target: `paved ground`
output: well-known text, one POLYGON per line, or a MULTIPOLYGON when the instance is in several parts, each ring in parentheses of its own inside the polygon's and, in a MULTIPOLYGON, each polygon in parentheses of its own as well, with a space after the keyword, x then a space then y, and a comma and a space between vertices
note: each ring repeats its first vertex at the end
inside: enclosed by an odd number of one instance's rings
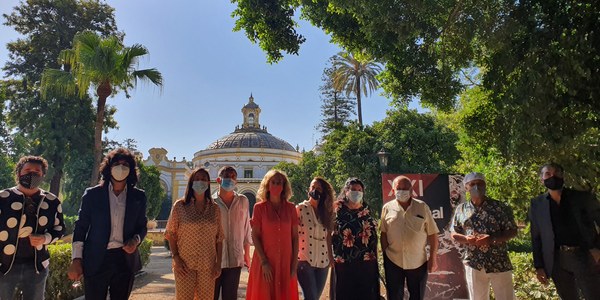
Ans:
MULTIPOLYGON (((136 278, 133 291, 130 299, 135 300, 143 300, 147 299, 158 300, 174 299, 175 291, 174 276, 171 269, 171 259, 167 250, 163 247, 153 247, 149 264, 144 268, 145 274, 136 278)), ((248 276, 248 270, 243 268, 240 280, 240 284, 238 292, 238 299, 245 299, 248 276)), ((328 282, 323 294, 329 294, 328 282)), ((326 300, 330 297, 324 296, 320 300, 326 300)))

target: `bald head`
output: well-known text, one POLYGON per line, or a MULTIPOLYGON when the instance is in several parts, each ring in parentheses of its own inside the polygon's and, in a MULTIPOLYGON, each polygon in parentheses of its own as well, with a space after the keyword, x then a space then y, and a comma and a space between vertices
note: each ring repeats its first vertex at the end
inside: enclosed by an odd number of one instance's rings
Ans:
POLYGON ((408 177, 404 176, 399 176, 393 179, 392 186, 394 190, 409 190, 412 188, 412 184, 410 179, 408 177))

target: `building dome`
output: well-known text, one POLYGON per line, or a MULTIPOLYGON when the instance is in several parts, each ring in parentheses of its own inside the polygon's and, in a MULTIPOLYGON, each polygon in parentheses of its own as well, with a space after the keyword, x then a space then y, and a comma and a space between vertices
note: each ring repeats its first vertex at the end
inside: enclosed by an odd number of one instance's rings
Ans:
POLYGON ((206 150, 216 149, 239 148, 262 148, 283 150, 292 151, 296 151, 292 145, 285 141, 272 135, 265 130, 256 128, 254 129, 245 129, 241 128, 234 131, 234 132, 219 139, 208 146, 206 150))
POLYGON ((261 109, 254 101, 253 95, 251 95, 247 104, 242 109, 242 113, 244 118, 242 126, 236 126, 235 131, 225 136, 210 144, 205 150, 225 149, 236 148, 259 148, 281 150, 292 151, 296 152, 295 148, 287 142, 270 134, 264 126, 261 128, 259 120, 261 109))

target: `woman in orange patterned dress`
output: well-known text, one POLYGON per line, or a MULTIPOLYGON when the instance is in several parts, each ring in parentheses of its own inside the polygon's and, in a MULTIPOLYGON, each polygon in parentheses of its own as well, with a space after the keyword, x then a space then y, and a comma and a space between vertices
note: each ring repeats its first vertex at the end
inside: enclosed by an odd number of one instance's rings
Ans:
POLYGON ((253 240, 255 248, 249 276, 246 300, 298 300, 298 286, 296 274, 297 267, 298 239, 298 218, 294 204, 288 201, 292 195, 290 183, 284 172, 276 170, 270 170, 262 180, 257 195, 260 200, 254 207, 251 223, 253 240))
POLYGON ((172 209, 167 225, 165 236, 168 240, 172 254, 176 288, 176 299, 213 300, 215 279, 221 274, 222 244, 224 236, 220 218, 220 210, 215 202, 211 198, 209 173, 204 168, 198 168, 189 177, 184 199, 177 200, 172 209))

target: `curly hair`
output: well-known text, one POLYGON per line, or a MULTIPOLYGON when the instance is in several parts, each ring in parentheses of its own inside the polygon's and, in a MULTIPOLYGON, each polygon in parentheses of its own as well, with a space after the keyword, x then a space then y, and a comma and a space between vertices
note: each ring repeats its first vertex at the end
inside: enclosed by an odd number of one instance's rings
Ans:
POLYGON ((342 189, 338 195, 337 199, 346 202, 348 201, 346 194, 350 190, 352 185, 359 184, 362 188, 364 193, 365 188, 364 184, 360 179, 355 177, 352 177, 347 179, 342 189))
POLYGON ((331 184, 322 177, 314 177, 313 180, 318 182, 321 187, 324 198, 321 198, 318 202, 316 215, 318 220, 325 228, 329 230, 333 229, 333 202, 335 198, 335 193, 333 188, 331 184))
POLYGON ((15 175, 16 175, 15 179, 18 184, 18 178, 25 164, 30 163, 37 164, 41 165, 42 169, 42 173, 45 175, 47 171, 48 167, 48 163, 44 158, 40 156, 36 156, 28 155, 29 156, 24 156, 20 158, 15 167, 15 175))
POLYGON ((293 196, 292 192, 291 185, 285 172, 280 170, 272 169, 266 173, 261 182, 259 188, 257 192, 257 197, 261 202, 264 201, 270 200, 269 183, 271 179, 277 176, 281 176, 284 180, 284 184, 283 189, 281 195, 281 200, 287 201, 293 196))
POLYGON ((207 177, 209 184, 207 189, 204 193, 205 199, 210 203, 212 199, 210 185, 210 177, 209 173, 206 169, 202 168, 197 168, 190 174, 186 188, 184 196, 184 202, 186 205, 192 202, 191 201, 191 200, 194 196, 194 192, 192 187, 193 185, 194 179, 198 173, 204 173, 207 177))
POLYGON ((129 166, 130 170, 128 177, 126 178, 128 187, 132 187, 136 185, 138 181, 138 174, 136 160, 133 154, 128 150, 124 148, 117 148, 108 153, 104 158, 99 168, 102 179, 100 183, 101 185, 108 186, 111 178, 111 169, 113 164, 121 160, 123 160, 127 162, 129 166))

